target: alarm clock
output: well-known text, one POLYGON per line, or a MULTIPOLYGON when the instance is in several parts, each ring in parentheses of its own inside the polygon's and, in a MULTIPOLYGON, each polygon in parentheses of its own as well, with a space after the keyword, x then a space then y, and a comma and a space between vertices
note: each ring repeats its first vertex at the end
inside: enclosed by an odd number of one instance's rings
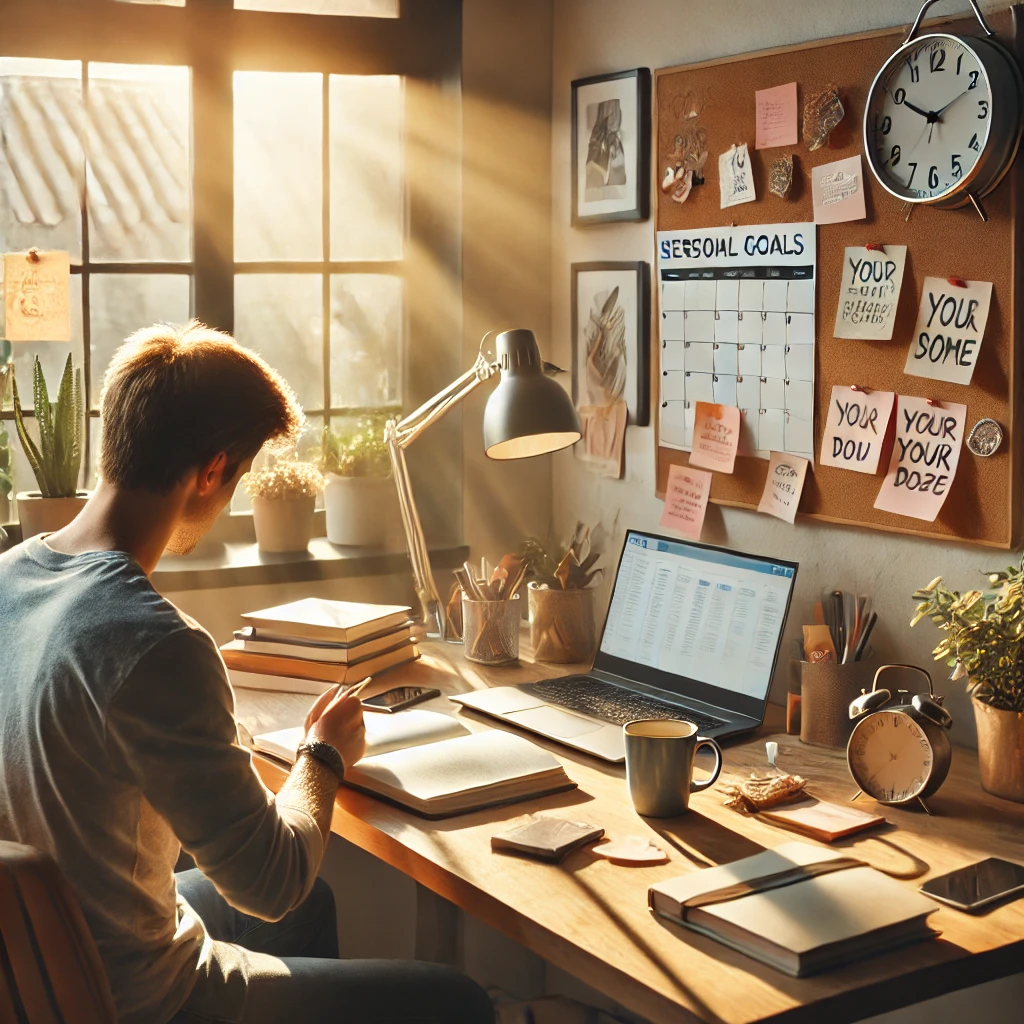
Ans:
POLYGON ((885 665, 876 670, 871 691, 865 691, 850 704, 849 717, 857 721, 847 746, 847 758, 850 772, 859 789, 853 800, 864 792, 882 804, 899 806, 917 803, 928 813, 932 813, 925 801, 943 784, 950 768, 952 752, 947 733, 952 724, 952 717, 942 705, 944 698, 935 694, 930 674, 922 668, 906 665, 885 665), (896 695, 878 685, 883 674, 895 669, 919 672, 928 680, 928 692, 910 696, 909 691, 899 690, 896 695))
POLYGON ((929 0, 922 8, 906 40, 886 61, 872 83, 866 102, 863 128, 865 157, 875 178, 888 193, 910 204, 927 204, 944 210, 972 204, 983 220, 987 218, 979 199, 994 189, 1014 161, 1021 135, 1024 92, 1020 70, 1013 56, 995 39, 975 0, 970 3, 984 32, 983 37, 963 37, 942 32, 916 37, 924 14, 935 0, 929 0))

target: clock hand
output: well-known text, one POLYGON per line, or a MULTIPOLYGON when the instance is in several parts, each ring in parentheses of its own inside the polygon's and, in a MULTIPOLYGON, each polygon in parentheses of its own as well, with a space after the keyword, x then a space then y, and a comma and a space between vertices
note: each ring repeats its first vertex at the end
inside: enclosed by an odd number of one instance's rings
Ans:
POLYGON ((963 91, 955 97, 944 106, 940 110, 936 112, 936 116, 939 117, 955 103, 959 99, 967 93, 965 92, 970 91, 969 89, 963 91))
POLYGON ((929 122, 937 116, 936 112, 932 112, 926 111, 915 105, 908 100, 904 100, 904 105, 916 113, 929 119, 929 122))

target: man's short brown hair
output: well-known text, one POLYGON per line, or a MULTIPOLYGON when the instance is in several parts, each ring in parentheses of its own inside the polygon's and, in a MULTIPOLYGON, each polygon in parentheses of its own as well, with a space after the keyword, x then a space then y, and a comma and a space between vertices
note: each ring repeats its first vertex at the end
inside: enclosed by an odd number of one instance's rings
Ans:
POLYGON ((239 345, 231 337, 194 320, 183 327, 157 325, 135 332, 116 353, 105 375, 101 400, 102 427, 98 474, 107 481, 128 488, 166 494, 187 476, 223 451, 227 455, 226 481, 235 475, 241 462, 254 456, 266 442, 295 442, 304 419, 290 386, 262 358, 239 345))

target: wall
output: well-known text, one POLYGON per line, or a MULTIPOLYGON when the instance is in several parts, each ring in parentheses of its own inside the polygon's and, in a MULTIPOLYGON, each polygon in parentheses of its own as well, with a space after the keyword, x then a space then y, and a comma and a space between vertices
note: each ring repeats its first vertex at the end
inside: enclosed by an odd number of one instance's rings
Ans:
MULTIPOLYGON (((818 38, 911 23, 920 6, 919 0, 865 0, 855 5, 802 0, 717 0, 712 4, 690 0, 555 0, 552 151, 553 207, 552 322, 556 361, 568 366, 570 346, 570 263, 595 260, 646 260, 654 264, 653 222, 570 228, 570 82, 578 77, 642 66, 654 69, 818 38)), ((937 635, 927 622, 910 632, 911 592, 941 572, 956 589, 967 589, 979 583, 979 571, 1000 567, 1010 560, 1007 553, 800 520, 793 526, 754 512, 710 506, 704 534, 705 541, 797 560, 801 565, 787 637, 796 637, 821 589, 842 588, 873 595, 880 618, 874 637, 876 652, 884 659, 928 666, 937 635)), ((654 497, 654 427, 627 429, 625 478, 619 482, 592 476, 569 453, 554 457, 554 507, 556 528, 566 536, 578 518, 619 524, 609 562, 614 563, 625 527, 656 529, 664 505, 654 497)), ((958 742, 975 743, 974 723, 969 701, 961 685, 945 682, 946 669, 938 665, 934 674, 939 692, 947 692, 958 742)), ((774 680, 771 699, 782 701, 789 667, 782 662, 774 680)), ((942 4, 937 14, 951 13, 967 4, 942 4)), ((1001 4, 988 2, 982 8, 999 8, 1001 4)))

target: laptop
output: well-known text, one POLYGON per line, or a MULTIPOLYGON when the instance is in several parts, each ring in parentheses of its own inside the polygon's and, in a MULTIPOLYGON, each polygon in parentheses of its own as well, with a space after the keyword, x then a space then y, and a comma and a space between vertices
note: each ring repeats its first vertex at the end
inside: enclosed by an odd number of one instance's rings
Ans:
POLYGON ((797 563, 629 530, 619 560, 610 603, 593 668, 587 673, 459 694, 451 698, 461 705, 608 761, 624 761, 623 723, 641 719, 667 718, 694 721, 702 735, 720 739, 757 729, 763 721, 769 688, 779 653, 798 567, 797 563))

